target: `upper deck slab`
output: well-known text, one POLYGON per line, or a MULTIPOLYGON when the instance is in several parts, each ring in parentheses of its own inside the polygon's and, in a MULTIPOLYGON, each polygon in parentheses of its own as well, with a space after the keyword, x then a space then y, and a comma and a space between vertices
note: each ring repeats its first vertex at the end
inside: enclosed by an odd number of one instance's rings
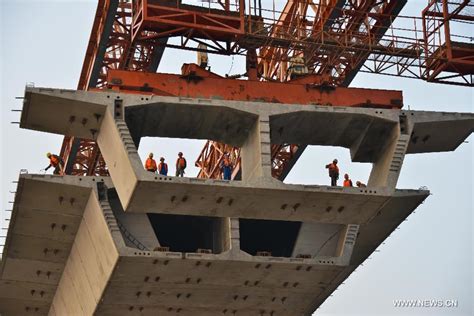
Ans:
POLYGON ((415 132, 408 153, 438 152, 455 149, 474 129, 474 114, 421 111, 409 111, 394 109, 384 109, 333 107, 328 106, 229 101, 206 99, 197 99, 118 93, 112 91, 92 92, 59 89, 26 87, 25 98, 20 127, 65 135, 96 139, 107 108, 113 114, 118 106, 118 116, 126 122, 133 140, 138 144, 140 138, 146 136, 209 139, 241 147, 258 117, 267 117, 270 125, 271 142, 276 144, 285 142, 314 145, 340 146, 360 151, 356 156, 355 161, 374 161, 385 139, 393 126, 398 124, 400 116, 404 117, 415 132))

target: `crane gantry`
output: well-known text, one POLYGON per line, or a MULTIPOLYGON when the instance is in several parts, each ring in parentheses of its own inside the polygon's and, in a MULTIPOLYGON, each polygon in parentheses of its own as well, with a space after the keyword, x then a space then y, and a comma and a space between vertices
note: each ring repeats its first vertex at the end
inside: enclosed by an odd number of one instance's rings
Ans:
MULTIPOLYGON (((211 80, 241 85, 244 80, 250 92, 254 86, 284 82, 295 91, 304 87, 308 90, 331 91, 323 95, 336 95, 351 83, 357 73, 365 72, 421 79, 430 82, 470 86, 474 86, 474 46, 468 36, 453 34, 452 23, 474 23, 471 1, 430 0, 419 18, 399 16, 407 0, 288 0, 281 11, 277 10, 274 1, 217 0, 203 1, 201 5, 189 0, 99 0, 94 22, 78 86, 79 90, 119 89, 124 91, 181 96, 183 92, 170 84, 165 91, 140 83, 141 74, 154 74, 154 80, 163 79, 164 74, 155 74, 165 49, 170 48, 199 51, 214 54, 246 56, 246 80, 221 77, 194 65, 184 65, 180 77, 189 85, 201 81, 200 87, 211 80), (291 70, 295 64, 292 58, 301 58, 308 73, 300 78, 291 78, 291 70)), ((66 174, 81 175, 107 175, 107 167, 94 140, 65 137, 61 150, 66 174)), ((240 178, 240 149, 215 141, 208 141, 195 163, 200 169, 198 177, 217 178, 220 174, 218 166, 224 152, 230 152, 235 165, 233 177, 240 178)), ((283 180, 305 148, 305 144, 272 144, 272 175, 283 180)), ((401 107, 401 100, 398 104, 365 102, 352 104, 351 106, 401 107)), ((339 105, 328 98, 311 99, 309 92, 306 99, 299 102, 317 102, 328 105, 339 105)), ((275 96, 266 102, 283 102, 275 96)), ((197 96, 187 93, 188 97, 197 96)))

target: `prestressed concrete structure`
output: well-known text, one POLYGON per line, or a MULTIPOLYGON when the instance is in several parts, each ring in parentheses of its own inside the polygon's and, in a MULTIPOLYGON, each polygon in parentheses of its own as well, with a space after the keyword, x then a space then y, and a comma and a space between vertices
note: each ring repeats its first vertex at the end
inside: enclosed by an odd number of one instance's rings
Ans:
MULTIPOLYGON (((426 112, 378 109, 296 105, 193 99, 117 93, 103 93, 35 88, 27 88, 21 122, 21 127, 73 136, 95 138, 98 143, 125 211, 139 212, 145 209, 155 212, 166 212, 155 208, 158 202, 149 196, 171 203, 162 206, 180 214, 180 206, 190 200, 200 212, 218 212, 222 209, 221 215, 266 218, 268 214, 259 215, 258 210, 265 210, 265 206, 254 202, 236 201, 238 197, 248 195, 247 189, 262 195, 270 190, 279 190, 282 194, 264 202, 272 216, 279 216, 272 211, 277 208, 285 209, 297 206, 293 215, 295 220, 309 220, 304 215, 305 210, 315 216, 312 198, 321 201, 320 190, 327 193, 330 188, 305 187, 285 184, 271 177, 271 159, 270 144, 275 143, 295 143, 309 145, 343 146, 350 149, 352 160, 356 162, 372 162, 373 166, 368 185, 373 189, 363 193, 356 189, 340 188, 335 190, 347 194, 356 193, 390 195, 395 189, 405 154, 454 150, 473 130, 474 118, 473 114, 426 112), (210 139, 242 147, 242 182, 230 184, 216 180, 182 179, 171 177, 158 177, 144 170, 137 152, 140 138, 144 136, 210 139), (238 202, 221 208, 206 203, 215 196, 238 202), (246 213, 232 210, 239 207, 249 209, 253 204, 256 208, 246 213), (58 119, 53 119, 43 112, 57 113, 58 119), (239 193, 232 197, 231 190, 239 193)), ((329 205, 323 202, 322 207, 338 208, 344 205, 329 205)), ((338 199, 336 194, 331 200, 338 199)))
POLYGON ((468 114, 249 102, 194 99, 105 92, 89 92, 27 87, 20 127, 96 140, 109 169, 110 178, 57 176, 21 175, 2 263, 0 310, 7 314, 96 315, 157 315, 310 315, 430 193, 425 190, 398 190, 396 185, 405 154, 454 150, 474 129, 474 115, 468 114), (136 149, 144 136, 210 139, 242 147, 242 181, 209 180, 158 176, 144 171, 136 149), (347 188, 316 185, 289 185, 272 178, 270 145, 280 143, 349 147, 353 162, 371 162, 373 166, 367 188, 347 188))
MULTIPOLYGON (((239 223, 237 219, 223 220, 222 250, 218 253, 177 252, 159 247, 160 243, 150 228, 151 222, 144 218, 138 221, 135 217, 143 214, 125 214, 120 208, 112 183, 109 178, 60 176, 23 175, 20 177, 2 265, 0 301, 3 312, 7 315, 49 314, 54 315, 115 315, 123 313, 153 315, 159 312, 164 314, 205 315, 232 313, 247 315, 259 314, 290 315, 306 314, 319 305, 328 294, 334 279, 348 272, 354 264, 352 258, 365 258, 380 241, 421 202, 416 195, 402 205, 391 202, 377 217, 378 227, 374 226, 365 243, 356 243, 359 225, 319 229, 318 243, 328 243, 336 232, 335 242, 320 254, 311 254, 307 258, 294 253, 289 257, 253 256, 241 249, 239 223), (139 228, 143 234, 137 240, 131 239, 132 233, 139 228), (407 211, 400 214, 400 207, 407 211)), ((300 243, 299 249, 294 252, 314 250, 322 246, 300 243)))

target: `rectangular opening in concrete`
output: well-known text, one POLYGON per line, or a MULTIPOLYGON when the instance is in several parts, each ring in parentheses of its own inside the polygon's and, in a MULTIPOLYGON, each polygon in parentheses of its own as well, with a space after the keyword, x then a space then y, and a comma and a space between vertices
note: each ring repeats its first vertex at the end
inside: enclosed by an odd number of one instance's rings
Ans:
POLYGON ((260 255, 266 255, 276 257, 291 257, 298 235, 302 223, 300 222, 250 219, 241 219, 239 220, 240 238, 240 246, 242 251, 244 251, 253 256, 260 255))
POLYGON ((186 168, 184 172, 184 177, 196 177, 199 172, 199 168, 195 166, 196 157, 198 157, 206 141, 202 140, 173 138, 151 137, 143 137, 140 141, 138 152, 141 159, 142 165, 144 167, 150 153, 153 153, 157 166, 159 166, 161 157, 165 158, 164 162, 168 165, 168 176, 176 176, 176 165, 178 157, 178 153, 182 152, 186 162, 186 168))
POLYGON ((148 217, 161 247, 169 247, 169 251, 180 252, 188 252, 193 253, 198 252, 218 254, 226 251, 230 244, 230 228, 229 223, 225 218, 211 217, 160 214, 155 214, 147 213, 148 217))
POLYGON ((347 172, 355 188, 357 180, 366 185, 368 180, 372 166, 372 163, 364 163, 352 162, 350 154, 350 150, 342 147, 324 146, 306 146, 306 148, 288 174, 284 181, 285 183, 292 184, 319 185, 331 185, 328 169, 324 167, 335 159, 338 159, 339 177, 337 182, 337 186, 343 186, 344 176, 347 172))

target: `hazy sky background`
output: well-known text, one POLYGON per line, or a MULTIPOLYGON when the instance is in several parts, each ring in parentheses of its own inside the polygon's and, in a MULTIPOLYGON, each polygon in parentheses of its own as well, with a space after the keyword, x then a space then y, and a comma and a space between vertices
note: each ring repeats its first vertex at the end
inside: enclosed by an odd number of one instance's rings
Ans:
MULTIPOLYGON (((426 185, 433 194, 379 248, 380 252, 375 253, 345 281, 321 307, 316 315, 469 315, 473 314, 473 202, 473 136, 453 153, 407 155, 398 184, 399 188, 418 188, 426 185), (458 300, 458 308, 394 308, 394 299, 415 299, 458 300)), ((20 129, 9 122, 19 121, 20 114, 10 109, 22 109, 21 100, 16 100, 14 96, 22 96, 26 82, 33 82, 38 86, 76 89, 96 9, 96 1, 0 1, 0 21, 1 151, 0 160, 2 171, 0 194, 2 209, 9 211, 16 185, 11 182, 17 180, 20 169, 26 169, 31 173, 36 173, 47 165, 46 152, 60 152, 63 136, 55 135, 20 129)), ((405 107, 418 110, 473 112, 473 90, 469 88, 425 83, 419 80, 361 74, 356 77, 351 86, 356 87, 403 90, 405 107)), ((340 160, 342 172, 349 172, 353 180, 367 181, 371 165, 350 162, 349 150, 315 146, 307 149, 285 181, 291 183, 330 184, 324 165, 336 157, 340 160)), ((195 140, 143 139, 139 149, 142 158, 150 151, 173 162, 178 151, 183 151, 191 166, 205 142, 195 140)), ((195 53, 167 50, 158 71, 178 73, 183 62, 196 62, 195 53)), ((245 72, 243 58, 235 58, 232 66, 232 58, 210 55, 212 70, 221 74, 245 72)), ((401 14, 418 16, 427 1, 410 1, 401 14)), ((2 211, 0 226, 6 228, 11 213, 2 211)), ((196 175, 197 169, 189 169, 188 176, 196 175)), ((474 30, 464 29, 463 33, 473 35, 474 30)), ((4 236, 7 230, 1 230, 0 235, 4 236)), ((6 239, 0 236, 0 244, 6 239)))

